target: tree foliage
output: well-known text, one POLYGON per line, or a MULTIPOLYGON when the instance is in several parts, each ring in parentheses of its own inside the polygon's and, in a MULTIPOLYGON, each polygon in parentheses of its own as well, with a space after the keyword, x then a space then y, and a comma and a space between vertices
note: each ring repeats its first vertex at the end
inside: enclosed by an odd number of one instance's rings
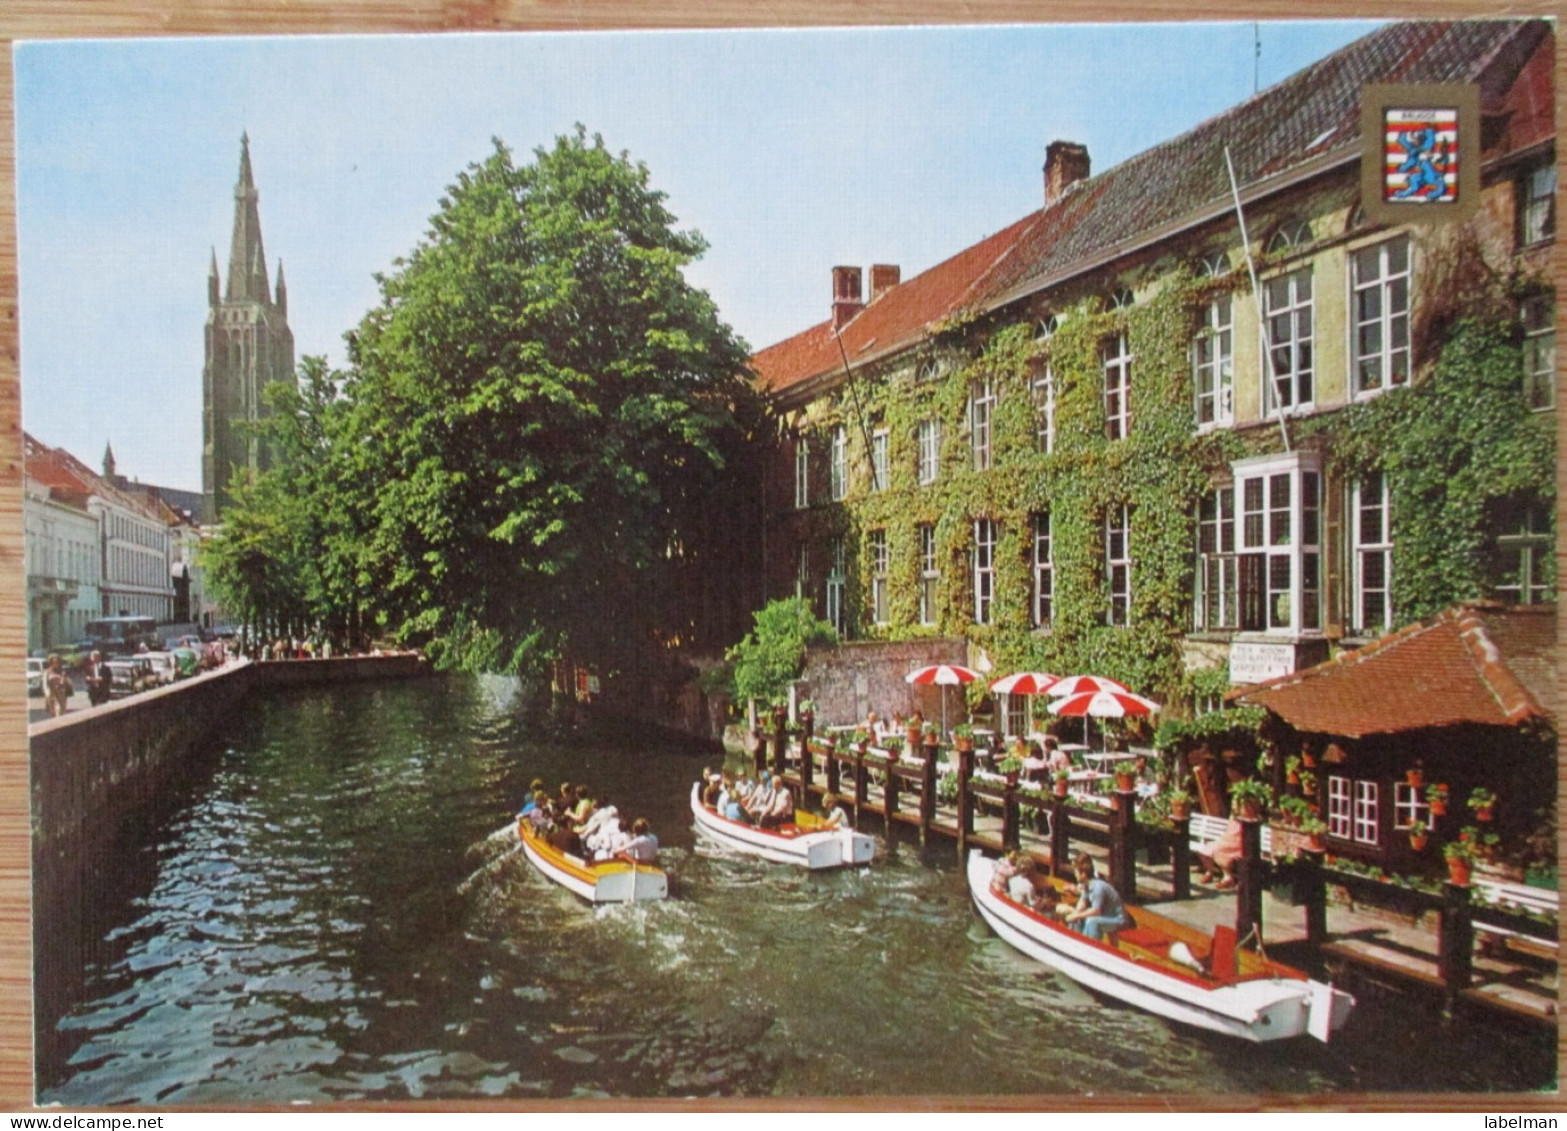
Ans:
POLYGON ((733 665, 734 688, 737 699, 755 698, 769 702, 785 694, 790 682, 801 674, 808 645, 837 643, 837 634, 831 624, 815 616, 808 601, 799 597, 773 600, 755 614, 753 630, 728 652, 728 659, 733 665))
MULTIPOLYGON (((682 271, 706 249, 699 234, 677 230, 645 166, 610 151, 580 128, 519 165, 502 143, 449 186, 423 240, 378 281, 382 298, 349 337, 349 368, 303 388, 281 417, 277 446, 292 457, 278 474, 269 473, 233 517, 235 531, 288 514, 285 537, 257 535, 279 563, 292 560, 317 615, 355 618, 371 614, 382 629, 451 666, 513 670, 540 664, 566 647, 604 663, 636 653, 656 624, 662 581, 681 564, 697 506, 716 486, 752 411, 744 345, 719 318, 709 295, 687 284, 682 271), (301 540, 321 561, 299 562, 301 540)), ((233 561, 222 573, 245 577, 238 539, 219 551, 233 561)))

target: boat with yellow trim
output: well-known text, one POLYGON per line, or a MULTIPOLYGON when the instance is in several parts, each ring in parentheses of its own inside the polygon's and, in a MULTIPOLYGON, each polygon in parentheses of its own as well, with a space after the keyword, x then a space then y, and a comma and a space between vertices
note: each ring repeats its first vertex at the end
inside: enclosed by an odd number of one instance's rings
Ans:
POLYGON ((844 828, 828 828, 819 817, 797 808, 791 821, 773 829, 766 829, 727 819, 701 801, 701 785, 699 781, 692 788, 691 806, 697 830, 727 847, 760 856, 774 862, 798 865, 814 870, 869 864, 874 854, 874 839, 867 834, 844 828))
POLYGON ((668 894, 668 879, 666 873, 655 865, 637 863, 625 857, 591 863, 554 847, 536 833, 530 821, 519 818, 518 831, 524 853, 532 864, 548 878, 594 904, 621 902, 646 902, 666 899, 668 894))

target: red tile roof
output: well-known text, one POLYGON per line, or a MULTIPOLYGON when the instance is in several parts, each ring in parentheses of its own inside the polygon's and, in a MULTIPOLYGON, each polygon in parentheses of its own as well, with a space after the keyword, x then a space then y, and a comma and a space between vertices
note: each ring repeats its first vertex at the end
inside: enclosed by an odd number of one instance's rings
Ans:
POLYGON ((1554 717, 1556 702, 1556 618, 1554 606, 1503 608, 1499 606, 1466 605, 1447 610, 1429 622, 1412 625, 1364 647, 1341 654, 1330 661, 1228 696, 1234 702, 1265 707, 1298 731, 1354 738, 1460 724, 1515 726, 1531 719, 1554 717))
MULTIPOLYGON (((1040 217, 1035 212, 922 273, 890 289, 849 320, 840 331, 843 350, 852 366, 868 358, 919 340, 933 324, 961 312, 985 292, 988 278, 1040 217)), ((753 355, 752 365, 762 390, 777 392, 815 376, 843 371, 843 361, 830 319, 753 355)))
POLYGON ((112 501, 122 507, 164 524, 171 524, 179 519, 165 504, 138 491, 122 490, 95 472, 66 450, 50 448, 24 432, 25 467, 27 475, 50 490, 51 495, 84 507, 88 496, 94 495, 112 501))

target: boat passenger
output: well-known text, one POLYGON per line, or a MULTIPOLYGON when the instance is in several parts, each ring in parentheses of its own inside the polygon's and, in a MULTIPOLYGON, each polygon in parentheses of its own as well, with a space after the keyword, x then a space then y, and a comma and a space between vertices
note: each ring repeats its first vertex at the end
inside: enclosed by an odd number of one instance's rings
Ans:
POLYGON ((581 839, 577 832, 566 823, 561 823, 547 836, 547 843, 561 852, 581 858, 585 856, 584 849, 581 839))
POLYGON ((577 830, 583 839, 585 846, 591 851, 597 851, 601 833, 611 822, 618 829, 618 809, 606 798, 577 830))
POLYGON ((766 809, 759 814, 759 825, 768 828, 776 828, 791 821, 794 814, 794 804, 791 792, 781 778, 775 778, 773 783, 774 787, 771 800, 766 809))
POLYGON ((700 799, 703 805, 711 807, 715 805, 723 784, 723 778, 705 766, 702 773, 700 799))
POLYGON ((579 828, 589 819, 596 807, 586 785, 578 785, 575 789, 574 801, 568 812, 568 818, 573 825, 579 828))
POLYGON ((754 823, 752 817, 742 803, 738 792, 730 792, 720 811, 720 815, 730 820, 749 825, 754 823))
POLYGON ((542 789, 534 793, 533 808, 524 814, 530 822, 536 834, 545 836, 554 827, 554 822, 550 800, 542 789))
POLYGON ((841 829, 846 830, 852 828, 849 816, 841 804, 841 800, 835 793, 825 793, 822 799, 823 813, 823 826, 828 829, 837 830, 841 829))
POLYGON ((771 772, 763 771, 760 784, 749 796, 742 800, 754 823, 760 823, 763 817, 770 811, 776 796, 776 789, 771 772))
POLYGON ((631 827, 632 836, 621 852, 636 863, 651 864, 656 861, 658 849, 657 837, 651 833, 649 822, 644 817, 637 817, 631 827))
POLYGON ((1085 854, 1079 854, 1074 861, 1074 868, 1078 881, 1079 898, 1076 907, 1065 913, 1064 920, 1092 940, 1101 940, 1108 934, 1132 925, 1121 898, 1112 885, 1096 875, 1092 858, 1085 854))

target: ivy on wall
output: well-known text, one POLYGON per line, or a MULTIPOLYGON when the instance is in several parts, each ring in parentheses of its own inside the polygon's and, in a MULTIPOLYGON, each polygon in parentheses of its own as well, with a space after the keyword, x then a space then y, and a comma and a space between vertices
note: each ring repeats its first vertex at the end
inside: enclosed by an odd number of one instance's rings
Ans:
MULTIPOLYGON (((1196 689, 1182 662, 1181 636, 1190 628, 1193 599, 1194 512, 1199 498, 1232 460, 1280 450, 1279 432, 1268 427, 1195 433, 1190 350, 1207 302, 1218 292, 1243 286, 1241 272, 1214 280, 1182 269, 1161 272, 1137 303, 1111 309, 1097 296, 1061 312, 1055 333, 1041 338, 1035 325, 958 318, 936 329, 925 354, 886 374, 856 376, 854 397, 846 389, 809 407, 812 429, 847 428, 852 483, 844 503, 804 511, 796 531, 816 548, 843 537, 846 553, 845 617, 854 635, 875 640, 961 635, 986 650, 997 671, 1030 669, 1105 674, 1166 703, 1186 703, 1196 689), (1105 516, 1123 504, 1130 509, 1130 614, 1125 625, 1108 625, 1105 516), (1132 359, 1129 433, 1118 441, 1107 438, 1103 354, 1106 343, 1124 332, 1132 359), (990 623, 975 624, 974 520, 993 520, 998 532, 990 623), (1053 576, 1050 623, 1032 625, 1034 515, 1050 515, 1053 576), (970 417, 971 394, 986 381, 993 396, 990 468, 975 470, 970 417), (934 527, 940 578, 932 623, 920 624, 921 526, 934 527), (941 421, 940 465, 935 483, 918 484, 918 425, 928 418, 941 421), (1048 366, 1054 380, 1054 447, 1040 451, 1034 381, 1048 366), (886 533, 885 623, 873 624, 871 530, 886 533), (889 434, 888 483, 872 491, 864 436, 884 428, 889 434)), ((1554 415, 1531 413, 1522 399, 1519 331, 1509 303, 1481 303, 1479 319, 1447 320, 1426 379, 1370 401, 1299 420, 1290 427, 1299 445, 1321 451, 1334 482, 1343 484, 1376 467, 1389 476, 1394 537, 1393 602, 1402 623, 1484 594, 1488 506, 1518 493, 1553 497, 1554 415)), ((968 691, 976 703, 985 693, 976 683, 968 691)))

